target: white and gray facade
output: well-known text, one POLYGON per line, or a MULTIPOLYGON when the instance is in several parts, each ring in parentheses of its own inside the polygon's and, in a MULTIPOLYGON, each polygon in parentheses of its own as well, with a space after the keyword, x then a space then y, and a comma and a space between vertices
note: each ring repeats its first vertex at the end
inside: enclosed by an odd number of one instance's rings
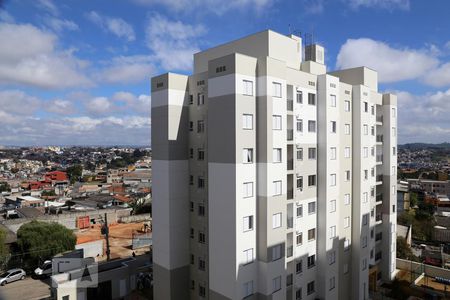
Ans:
POLYGON ((303 56, 302 38, 292 35, 286 36, 268 30, 198 53, 194 55, 194 74, 189 76, 169 73, 152 78, 152 134, 154 299, 369 299, 369 287, 392 279, 395 273, 396 187, 396 138, 397 108, 395 95, 378 93, 377 72, 363 67, 327 73, 324 63, 324 49, 317 44, 307 45, 303 56))

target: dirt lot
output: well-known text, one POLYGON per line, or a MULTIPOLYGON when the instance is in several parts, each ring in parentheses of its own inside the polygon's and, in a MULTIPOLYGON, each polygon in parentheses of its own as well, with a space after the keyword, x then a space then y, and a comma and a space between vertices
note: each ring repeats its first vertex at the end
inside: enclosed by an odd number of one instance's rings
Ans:
MULTIPOLYGON (((132 255, 133 250, 131 249, 132 239, 132 233, 144 233, 140 230, 143 228, 143 223, 131 223, 129 224, 113 224, 109 226, 109 239, 111 255, 111 259, 117 258, 128 257, 132 255)), ((77 244, 101 239, 105 240, 105 236, 101 234, 100 230, 100 226, 101 225, 97 224, 92 227, 88 229, 84 229, 76 232, 77 240, 77 244)), ((143 254, 149 251, 149 247, 144 247, 134 251, 136 255, 143 254)), ((103 257, 98 260, 106 260, 106 241, 104 244, 104 253, 103 257)))

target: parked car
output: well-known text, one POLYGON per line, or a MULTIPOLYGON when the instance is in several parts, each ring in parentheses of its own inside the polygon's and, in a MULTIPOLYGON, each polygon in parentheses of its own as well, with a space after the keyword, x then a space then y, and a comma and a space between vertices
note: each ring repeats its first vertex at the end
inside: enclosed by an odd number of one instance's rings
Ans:
POLYGON ((13 281, 21 280, 25 279, 26 274, 24 270, 20 269, 11 269, 0 275, 0 285, 3 286, 8 283, 15 282, 13 281))

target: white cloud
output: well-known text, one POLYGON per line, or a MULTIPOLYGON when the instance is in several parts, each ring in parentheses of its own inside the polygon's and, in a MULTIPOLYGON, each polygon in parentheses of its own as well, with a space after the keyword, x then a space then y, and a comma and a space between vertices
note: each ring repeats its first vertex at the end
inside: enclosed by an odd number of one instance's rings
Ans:
POLYGON ((77 24, 72 21, 65 19, 60 19, 52 17, 47 17, 44 19, 44 23, 51 28, 57 32, 60 32, 64 30, 75 31, 79 30, 79 28, 77 24))
POLYGON ((0 8, 0 20, 1 22, 12 23, 15 21, 13 17, 5 10, 0 8))
POLYGON ((45 105, 47 106, 46 107, 46 111, 54 113, 60 115, 68 115, 72 114, 76 112, 76 110, 72 102, 67 100, 60 99, 56 99, 45 105))
POLYGON ((336 68, 349 68, 362 66, 366 66, 377 71, 379 75, 378 77, 380 82, 394 82, 398 81, 416 79, 422 76, 428 71, 434 68, 438 65, 439 61, 430 54, 428 50, 417 50, 405 48, 394 48, 383 42, 374 40, 367 38, 362 38, 358 39, 349 39, 341 47, 337 57, 336 68))
POLYGON ((423 75, 423 81, 427 84, 431 86, 438 87, 450 86, 450 62, 441 65, 435 69, 432 70, 423 75))
POLYGON ((227 1, 217 0, 211 0, 207 1, 199 0, 132 0, 136 3, 147 6, 158 5, 162 5, 173 11, 178 12, 207 11, 219 15, 232 10, 241 10, 249 8, 253 11, 259 12, 270 7, 275 1, 273 0, 231 0, 227 1))
POLYGON ((431 142, 435 143, 439 142, 450 141, 450 119, 447 117, 450 110, 450 89, 446 90, 420 95, 414 95, 408 92, 402 91, 393 92, 398 96, 398 116, 399 114, 398 126, 399 138, 401 143, 410 142, 431 142))
POLYGON ((121 91, 114 94, 111 99, 115 101, 119 104, 125 104, 128 110, 132 110, 136 113, 143 115, 149 116, 151 109, 151 96, 142 94, 138 96, 128 92, 121 91))
POLYGON ((59 10, 54 3, 50 0, 38 0, 36 3, 40 8, 46 11, 52 15, 59 15, 59 10))
POLYGON ((123 83, 121 84, 141 82, 150 78, 153 73, 155 69, 153 65, 152 59, 150 56, 138 55, 133 56, 121 56, 113 58, 111 62, 106 65, 97 75, 97 78, 101 81, 112 83, 123 83))
POLYGON ((35 97, 28 95, 24 92, 19 90, 4 90, 0 92, 0 110, 7 112, 10 114, 25 115, 31 115, 39 108, 41 104, 39 99, 35 97))
POLYGON ((149 19, 146 31, 146 41, 148 48, 153 51, 154 59, 159 62, 162 68, 168 70, 192 70, 192 64, 193 54, 200 51, 197 39, 206 33, 206 28, 202 25, 192 25, 183 23, 180 21, 174 21, 170 20, 164 16, 157 14, 153 14, 149 19))
POLYGON ((403 10, 409 10, 410 8, 410 1, 408 0, 342 0, 345 2, 353 9, 357 9, 361 7, 374 8, 378 8, 390 10, 398 9, 403 10))
POLYGON ((109 99, 105 97, 96 97, 94 98, 89 100, 87 104, 85 106, 86 110, 94 114, 103 114, 110 113, 113 108, 113 106, 109 99))
POLYGON ((92 11, 85 15, 90 21, 99 26, 104 30, 112 33, 118 37, 126 39, 128 41, 135 41, 135 33, 133 27, 121 18, 115 18, 101 15, 94 11, 92 11))
POLYGON ((0 40, 9 41, 0 47, 0 83, 17 84, 27 85, 45 88, 61 88, 87 86, 91 85, 90 81, 82 72, 87 62, 78 59, 72 55, 71 51, 64 51, 56 49, 57 43, 57 37, 53 34, 42 30, 28 24, 21 25, 0 23, 0 40))

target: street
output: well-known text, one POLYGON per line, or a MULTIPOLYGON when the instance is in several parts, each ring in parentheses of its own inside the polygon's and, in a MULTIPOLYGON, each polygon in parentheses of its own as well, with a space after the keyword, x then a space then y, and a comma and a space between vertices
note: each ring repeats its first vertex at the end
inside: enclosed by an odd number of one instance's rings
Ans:
POLYGON ((50 297, 50 279, 40 280, 35 280, 28 276, 25 280, 21 280, 8 284, 4 286, 0 286, 0 300, 20 300, 31 299, 35 300, 40 299, 45 299, 50 297))

